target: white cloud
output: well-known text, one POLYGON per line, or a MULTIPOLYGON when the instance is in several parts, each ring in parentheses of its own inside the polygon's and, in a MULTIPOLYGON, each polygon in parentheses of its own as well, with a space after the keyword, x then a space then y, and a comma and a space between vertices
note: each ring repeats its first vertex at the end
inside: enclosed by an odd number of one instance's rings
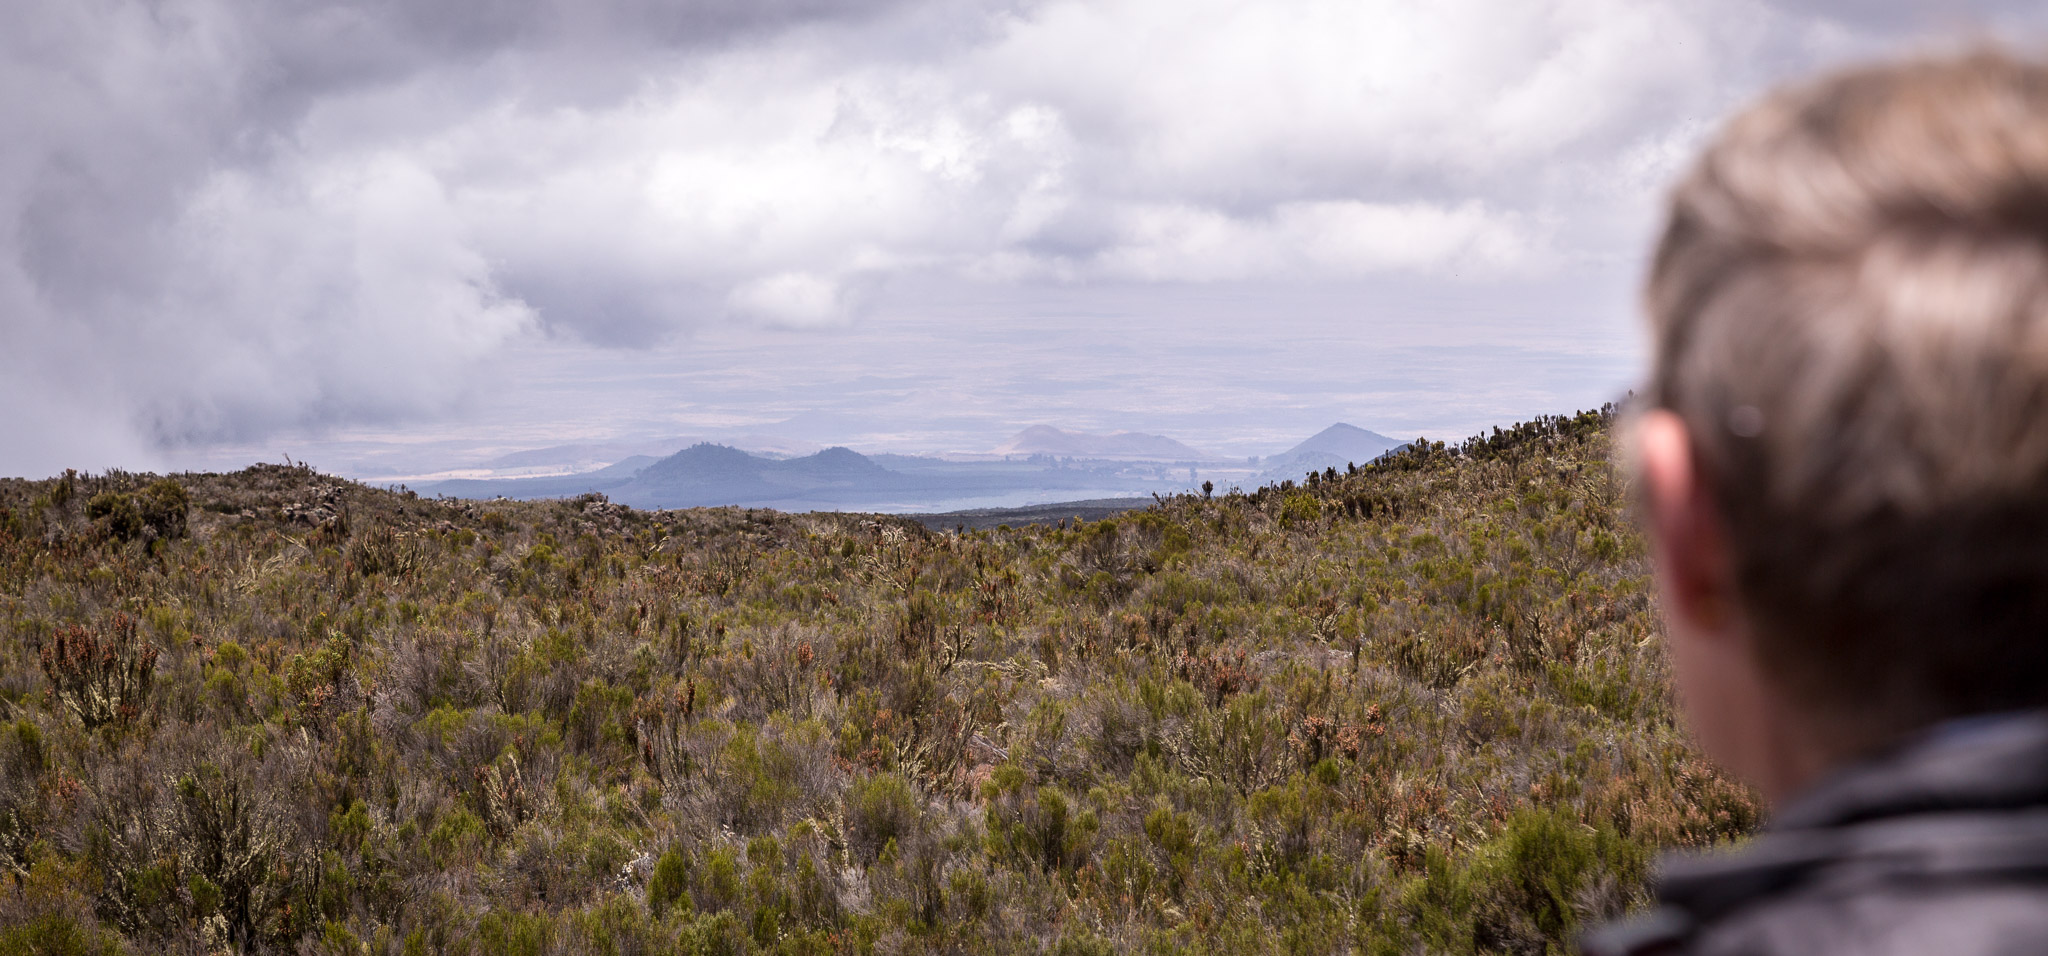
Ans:
POLYGON ((1099 151, 1097 174, 1114 188, 1141 193, 1149 188, 1225 202, 1456 184, 1464 188, 1504 172, 1519 179, 1531 163, 1554 163, 1559 149, 1598 148, 1639 135, 1661 115, 1723 106, 1719 76, 1756 41, 1747 35, 1763 12, 1739 3, 1699 4, 1586 0, 1508 4, 1467 0, 1368 3, 1340 2, 1237 3, 1226 0, 1107 0, 1048 4, 1023 17, 983 61, 991 83, 1056 102, 1099 151))
MULTIPOLYGON (((1115 1, 1047 4, 998 17, 980 45, 926 50, 905 60, 877 60, 843 50, 841 36, 811 32, 711 55, 604 109, 534 110, 503 102, 394 145, 427 157, 507 288, 537 307, 548 325, 608 341, 641 341, 722 316, 801 324, 844 322, 855 296, 789 294, 795 276, 815 290, 906 271, 934 270, 1002 280, 1349 278, 1389 271, 1488 276, 1542 269, 1565 258, 1548 226, 1561 204, 1602 198, 1562 180, 1575 163, 1613 167, 1696 112, 1718 108, 1712 54, 1754 40, 1688 5, 1580 1, 1501 8, 1485 3, 1390 4, 1115 1), (1628 55, 1659 41, 1678 53, 1628 55)), ((316 110, 306 125, 364 137, 362 117, 419 115, 438 81, 316 110)))
POLYGON ((1101 274, 1111 277, 1178 281, 1222 281, 1277 278, 1353 277, 1392 270, 1499 275, 1530 270, 1545 264, 1539 241, 1511 215, 1491 213, 1477 200, 1446 207, 1424 203, 1376 204, 1345 200, 1283 203, 1259 218, 1236 218, 1209 209, 1187 206, 1139 206, 1121 217, 1121 243, 1102 252, 1094 264, 1101 274))
POLYGON ((798 328, 837 324, 844 318, 846 306, 841 287, 831 280, 807 273, 796 272, 776 274, 747 282, 734 289, 727 299, 729 308, 740 317, 770 325, 798 328))
POLYGON ((472 245, 440 182, 408 155, 373 154, 329 162, 293 179, 255 178, 236 170, 219 173, 196 191, 184 216, 171 228, 175 252, 155 307, 182 321, 148 322, 130 318, 133 348, 156 359, 131 386, 152 414, 151 428, 165 438, 208 434, 237 437, 290 425, 309 414, 331 421, 404 418, 413 408, 450 408, 464 397, 471 366, 534 326, 528 306, 497 294, 486 261, 472 245), (196 338, 188 317, 205 317, 196 338))

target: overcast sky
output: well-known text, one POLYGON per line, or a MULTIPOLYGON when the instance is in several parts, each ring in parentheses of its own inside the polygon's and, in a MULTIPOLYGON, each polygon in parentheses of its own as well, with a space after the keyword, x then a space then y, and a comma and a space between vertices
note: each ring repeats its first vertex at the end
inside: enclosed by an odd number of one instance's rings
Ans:
POLYGON ((1448 437, 1616 397, 1638 374, 1633 292, 1662 187, 1721 116, 1772 82, 1846 60, 1985 35, 2032 47, 2048 18, 2017 5, 1796 3, 1719 0, 1126 0, 974 2, 970 0, 479 0, 465 3, 170 0, 24 0, 0 39, 0 319, 0 474, 243 463, 287 454, 362 477, 559 442, 756 433, 893 451, 984 451, 1026 425, 1153 431, 1230 454, 1267 454, 1339 419, 1394 435, 1448 437))

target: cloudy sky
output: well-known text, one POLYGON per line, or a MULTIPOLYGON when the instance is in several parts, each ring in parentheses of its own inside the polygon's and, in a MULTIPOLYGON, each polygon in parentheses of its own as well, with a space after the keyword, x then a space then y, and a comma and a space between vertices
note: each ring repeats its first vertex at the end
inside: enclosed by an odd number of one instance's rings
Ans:
POLYGON ((2024 6, 1667 0, 485 0, 440 5, 400 0, 24 0, 0 42, 0 322, 0 474, 241 464, 288 455, 355 476, 406 474, 553 443, 753 434, 895 451, 984 451, 1026 425, 1154 431, 1227 454, 1267 454, 1339 419, 1394 435, 1457 437, 1496 423, 1597 404, 1629 386, 1641 354, 1631 298, 1661 188, 1719 117, 1772 82, 1850 59, 1986 35, 2029 47, 2048 21, 2024 6))

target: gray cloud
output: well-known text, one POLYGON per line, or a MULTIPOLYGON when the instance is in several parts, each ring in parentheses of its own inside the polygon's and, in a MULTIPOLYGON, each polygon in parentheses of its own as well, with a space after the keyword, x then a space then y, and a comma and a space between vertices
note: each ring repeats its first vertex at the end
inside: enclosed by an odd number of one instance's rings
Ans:
POLYGON ((198 441, 254 437, 281 428, 389 420, 443 411, 460 402, 498 347, 536 327, 532 308, 499 290, 500 280, 451 211, 448 181, 410 153, 440 125, 515 101, 536 109, 604 109, 637 92, 651 73, 735 44, 820 22, 845 22, 893 5, 802 0, 665 3, 651 1, 424 4, 399 2, 245 4, 191 0, 187 2, 33 3, 14 9, 0 43, 0 168, 0 326, 0 469, 14 471, 149 461, 151 449, 198 441), (408 111, 351 130, 350 104, 397 102, 408 111))
MULTIPOLYGON (((1037 291, 1101 286, 1370 283, 1395 275, 1444 284, 1545 280, 1634 255, 1663 181, 1727 106, 1781 74, 1889 45, 1927 21, 1915 3, 1844 15, 1817 5, 1721 0, 1269 4, 1221 0, 843 2, 839 0, 495 0, 473 3, 30 2, 0 42, 0 473, 144 463, 177 447, 461 414, 503 376, 502 357, 577 342, 637 349, 718 325, 844 330, 936 279, 1001 290, 1026 312, 1037 291)), ((2039 18, 2004 4, 1978 10, 2003 26, 2039 18)))

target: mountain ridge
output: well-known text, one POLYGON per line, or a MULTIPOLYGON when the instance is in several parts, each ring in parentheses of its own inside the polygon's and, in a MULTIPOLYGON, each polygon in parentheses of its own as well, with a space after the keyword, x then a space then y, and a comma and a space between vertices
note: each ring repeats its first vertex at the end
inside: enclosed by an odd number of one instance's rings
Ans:
POLYGON ((1280 454, 1251 464, 1221 459, 1164 436, 1133 432, 1092 435, 1040 425, 1024 429, 1009 443, 1005 460, 961 460, 889 454, 869 456, 838 444, 800 457, 776 457, 718 442, 699 441, 662 458, 634 457, 579 474, 526 477, 452 479, 420 485, 417 490, 459 497, 566 498, 596 491, 620 503, 648 509, 735 505, 795 511, 864 508, 928 513, 948 509, 1016 506, 1035 501, 1178 493, 1199 487, 1205 478, 1224 488, 1298 479, 1306 472, 1369 462, 1406 443, 1344 422, 1325 428, 1280 454))
POLYGON ((1361 465, 1408 446, 1408 442, 1340 422, 1329 426, 1284 452, 1261 461, 1262 471, 1258 477, 1262 482, 1296 479, 1311 471, 1346 470, 1353 465, 1361 465))

